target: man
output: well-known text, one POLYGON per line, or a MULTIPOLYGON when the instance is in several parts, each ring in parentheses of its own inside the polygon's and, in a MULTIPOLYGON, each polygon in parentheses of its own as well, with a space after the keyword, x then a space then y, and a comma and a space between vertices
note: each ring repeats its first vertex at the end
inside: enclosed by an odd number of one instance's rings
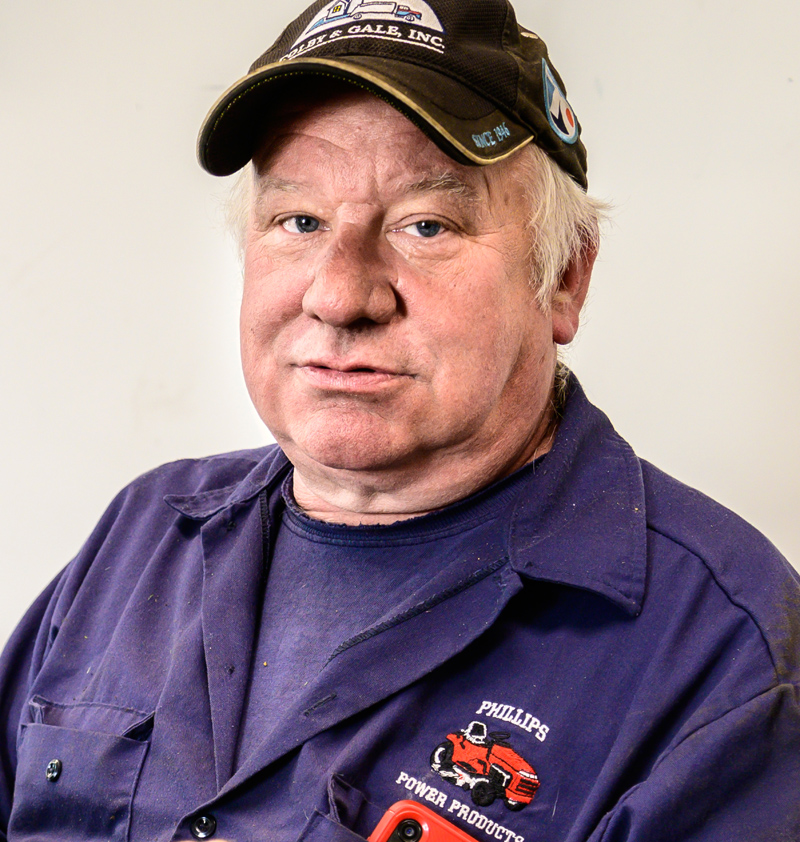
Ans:
POLYGON ((586 160, 578 123, 541 39, 519 26, 506 0, 413 2, 407 5, 315 2, 214 106, 200 134, 200 161, 213 174, 231 173, 251 162, 242 313, 242 358, 250 395, 280 447, 165 465, 134 482, 116 498, 81 553, 30 610, 5 652, 2 667, 4 737, 0 750, 0 827, 12 839, 103 839, 354 840, 366 838, 392 803, 407 797, 427 805, 479 840, 790 840, 800 833, 800 736, 797 578, 768 542, 730 513, 640 461, 557 361, 556 347, 574 337, 597 249, 598 205, 586 196, 586 160))

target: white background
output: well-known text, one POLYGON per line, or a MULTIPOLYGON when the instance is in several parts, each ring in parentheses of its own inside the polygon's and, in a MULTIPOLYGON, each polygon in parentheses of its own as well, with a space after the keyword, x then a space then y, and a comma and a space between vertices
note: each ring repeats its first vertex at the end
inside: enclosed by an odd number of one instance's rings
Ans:
MULTIPOLYGON (((239 369, 237 343, 238 265, 222 229, 219 201, 228 185, 203 173, 193 159, 196 132, 208 107, 270 43, 302 4, 243 0, 25 0, 0 0, 0 465, 0 637, 5 638, 32 598, 75 553, 118 488, 161 461, 262 444, 269 438, 250 406, 239 369)), ((592 192, 616 203, 615 220, 601 253, 584 327, 569 358, 587 390, 641 455, 728 505, 767 533, 787 556, 800 563, 800 453, 798 449, 800 277, 800 4, 795 0, 605 0, 518 0, 518 19, 545 38, 585 130, 592 192)))

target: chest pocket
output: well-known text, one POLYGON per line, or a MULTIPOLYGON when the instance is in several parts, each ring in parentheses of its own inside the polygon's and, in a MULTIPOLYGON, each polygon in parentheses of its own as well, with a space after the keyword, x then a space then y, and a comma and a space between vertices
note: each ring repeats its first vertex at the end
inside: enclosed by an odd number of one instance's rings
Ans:
POLYGON ((36 696, 29 704, 30 722, 22 725, 18 745, 18 762, 13 805, 9 823, 9 840, 57 839, 63 842, 91 839, 125 842, 128 837, 132 799, 148 747, 154 716, 145 712, 101 704, 85 703, 62 705, 36 696))
POLYGON ((360 790, 352 786, 340 776, 334 775, 328 784, 329 817, 317 811, 313 813, 297 842, 366 842, 367 834, 372 832, 385 811, 368 800, 360 790))

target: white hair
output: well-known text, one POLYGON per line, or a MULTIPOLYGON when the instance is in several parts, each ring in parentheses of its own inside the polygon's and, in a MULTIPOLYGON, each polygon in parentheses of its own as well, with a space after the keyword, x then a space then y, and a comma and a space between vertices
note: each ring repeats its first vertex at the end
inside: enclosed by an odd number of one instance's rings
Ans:
POLYGON ((532 271, 532 283, 537 292, 538 304, 547 310, 559 296, 561 280, 571 261, 599 248, 601 226, 606 220, 611 206, 590 196, 539 147, 531 142, 513 158, 515 175, 524 187, 529 210, 528 225, 532 271))
MULTIPOLYGON (((525 191, 529 211, 528 228, 530 239, 531 283, 536 291, 538 304, 547 311, 557 299, 562 277, 570 263, 582 255, 598 248, 602 223, 606 220, 609 208, 606 203, 590 196, 539 147, 531 142, 508 161, 525 191)), ((225 206, 226 224, 235 241, 241 255, 243 255, 254 177, 254 167, 251 162, 239 174, 232 187, 225 206)))
POLYGON ((238 173, 229 192, 224 204, 224 219, 226 228, 233 239, 242 262, 244 256, 251 198, 254 179, 253 166, 251 161, 238 173))

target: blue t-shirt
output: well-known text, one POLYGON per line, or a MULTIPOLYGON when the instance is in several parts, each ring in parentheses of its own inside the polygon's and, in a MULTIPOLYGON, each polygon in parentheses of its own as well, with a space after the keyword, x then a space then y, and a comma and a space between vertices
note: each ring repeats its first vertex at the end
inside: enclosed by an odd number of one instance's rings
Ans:
POLYGON ((534 472, 530 464, 492 486, 444 510, 388 525, 349 526, 311 519, 297 506, 292 494, 292 473, 282 483, 283 510, 269 568, 248 693, 243 707, 237 756, 239 766, 272 730, 300 691, 324 666, 337 647, 377 623, 442 568, 461 557, 478 558, 482 552, 496 554, 497 530, 492 528, 494 522, 516 498, 523 484, 533 481, 534 472))

